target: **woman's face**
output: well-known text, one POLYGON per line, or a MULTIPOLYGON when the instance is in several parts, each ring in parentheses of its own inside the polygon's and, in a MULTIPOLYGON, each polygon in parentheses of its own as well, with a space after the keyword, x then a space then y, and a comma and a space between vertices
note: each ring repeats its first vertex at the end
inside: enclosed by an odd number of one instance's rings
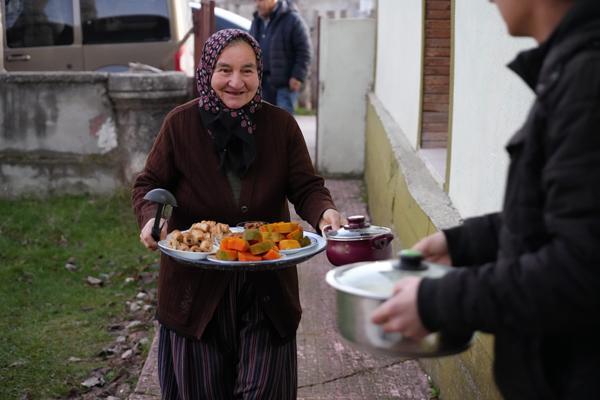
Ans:
POLYGON ((234 42, 226 47, 221 53, 215 65, 211 81, 211 87, 223 103, 230 109, 239 109, 252 100, 256 93, 259 85, 256 56, 251 46, 245 42, 234 42))

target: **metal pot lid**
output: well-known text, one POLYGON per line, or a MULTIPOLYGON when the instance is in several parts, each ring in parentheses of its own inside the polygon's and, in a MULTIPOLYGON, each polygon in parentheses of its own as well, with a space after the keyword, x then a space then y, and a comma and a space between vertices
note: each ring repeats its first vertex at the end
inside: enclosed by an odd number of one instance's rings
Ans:
POLYGON ((349 223, 337 230, 325 230, 324 234, 328 240, 341 241, 358 240, 369 239, 384 234, 391 233, 391 229, 386 227, 371 225, 367 222, 365 217, 361 215, 347 217, 349 223))
POLYGON ((430 277, 435 278, 445 275, 451 268, 447 266, 422 261, 422 256, 419 252, 412 250, 402 250, 400 254, 400 260, 390 260, 349 264, 329 271, 326 276, 326 281, 335 289, 358 296, 381 300, 385 300, 393 296, 393 286, 399 279, 410 276, 430 277))

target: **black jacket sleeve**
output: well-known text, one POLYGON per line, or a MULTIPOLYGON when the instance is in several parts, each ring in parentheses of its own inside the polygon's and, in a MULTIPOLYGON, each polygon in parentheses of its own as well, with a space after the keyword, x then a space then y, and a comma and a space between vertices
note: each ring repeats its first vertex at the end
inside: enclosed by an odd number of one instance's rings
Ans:
POLYGON ((500 213, 493 213, 477 217, 466 219, 462 225, 445 230, 443 230, 448 244, 450 255, 453 265, 462 266, 479 265, 496 259, 498 250, 498 238, 501 220, 500 213))
MULTIPOLYGON (((461 329, 480 330, 494 333, 508 330, 530 334, 558 334, 598 328, 600 323, 596 317, 600 309, 600 264, 597 259, 600 246, 600 80, 600 56, 592 61, 588 60, 572 70, 561 93, 561 101, 548 112, 543 142, 545 155, 541 176, 544 199, 542 212, 548 236, 544 243, 536 249, 513 257, 502 257, 502 243, 498 260, 470 268, 459 268, 439 279, 423 279, 418 294, 419 313, 426 327, 432 331, 461 329)), ((458 253, 457 258, 462 259, 463 255, 458 253)))

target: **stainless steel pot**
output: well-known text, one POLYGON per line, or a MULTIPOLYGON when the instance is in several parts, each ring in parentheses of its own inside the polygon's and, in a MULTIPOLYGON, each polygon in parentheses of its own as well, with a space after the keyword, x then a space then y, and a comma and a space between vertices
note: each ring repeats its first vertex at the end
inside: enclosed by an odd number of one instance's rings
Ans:
POLYGON ((326 276, 327 283, 337 290, 337 326, 342 337, 358 347, 371 352, 384 353, 410 358, 436 357, 453 354, 466 350, 471 344, 471 334, 456 336, 440 333, 433 333, 420 340, 414 340, 397 333, 385 333, 381 327, 370 322, 372 312, 381 304, 392 296, 394 283, 400 279, 407 276, 440 277, 444 275, 451 269, 447 266, 424 262, 420 254, 412 250, 405 250, 400 253, 400 260, 391 260, 355 263, 335 268, 329 271, 326 276))

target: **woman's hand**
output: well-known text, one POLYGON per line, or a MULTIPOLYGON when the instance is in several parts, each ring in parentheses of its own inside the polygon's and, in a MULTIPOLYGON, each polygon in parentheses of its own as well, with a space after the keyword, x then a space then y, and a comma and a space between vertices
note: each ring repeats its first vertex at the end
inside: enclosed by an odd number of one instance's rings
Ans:
POLYGON ((375 310, 372 315, 372 322, 382 326, 385 332, 398 332, 409 338, 420 339, 430 334, 423 325, 418 313, 417 300, 418 289, 422 278, 418 277, 407 277, 397 282, 394 287, 394 295, 375 310))
POLYGON ((332 230, 336 230, 340 229, 341 225, 341 216, 337 210, 333 209, 326 209, 323 213, 319 222, 318 226, 320 231, 322 232, 324 227, 328 225, 331 225, 332 230))
MULTIPOLYGON (((152 230, 155 218, 151 218, 145 225, 142 229, 139 237, 142 244, 147 248, 151 250, 156 250, 158 247, 157 243, 152 237, 152 230)), ((167 234, 167 224, 165 219, 161 218, 160 223, 162 227, 160 234, 160 240, 166 238, 167 234)))
POLYGON ((420 251, 425 260, 439 264, 452 265, 452 261, 448 249, 446 238, 443 232, 437 232, 422 239, 412 247, 414 249, 420 251))

